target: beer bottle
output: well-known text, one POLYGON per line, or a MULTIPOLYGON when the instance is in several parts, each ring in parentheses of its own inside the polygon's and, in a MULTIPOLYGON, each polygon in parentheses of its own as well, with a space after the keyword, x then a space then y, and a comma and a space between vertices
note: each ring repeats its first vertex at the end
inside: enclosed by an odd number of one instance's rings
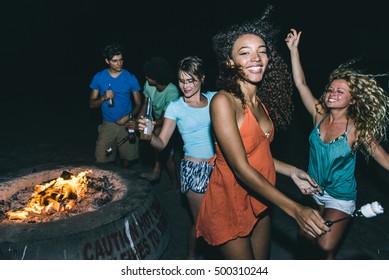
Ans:
MULTIPOLYGON (((130 143, 132 144, 136 142, 136 133, 134 128, 131 128, 129 125, 128 130, 128 134, 129 132, 128 138, 130 143)), ((135 119, 132 114, 131 112, 129 115, 129 123, 130 121, 131 125, 134 125, 135 121, 135 119)))
POLYGON ((140 136, 141 139, 144 140, 151 140, 152 132, 152 123, 153 119, 152 114, 152 102, 151 97, 147 97, 146 104, 146 110, 144 116, 145 123, 146 125, 143 131, 141 131, 140 136))
MULTIPOLYGON (((108 107, 114 107, 114 100, 113 98, 109 98, 108 101, 108 107)), ((112 88, 111 84, 108 85, 108 90, 106 91, 113 91, 112 88)))

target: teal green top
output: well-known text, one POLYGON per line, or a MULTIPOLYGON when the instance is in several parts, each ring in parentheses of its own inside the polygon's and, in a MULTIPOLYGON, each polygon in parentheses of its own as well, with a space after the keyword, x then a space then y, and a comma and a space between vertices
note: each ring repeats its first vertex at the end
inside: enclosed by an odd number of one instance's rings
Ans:
POLYGON ((347 125, 344 133, 334 140, 329 143, 325 143, 320 137, 320 126, 326 116, 323 117, 323 118, 312 131, 309 137, 310 147, 308 173, 319 185, 324 190, 333 197, 340 200, 356 200, 357 191, 356 188, 356 180, 354 175, 356 162, 356 152, 353 153, 347 139, 348 132, 352 129, 347 129, 347 125))
POLYGON ((153 112, 155 119, 160 119, 165 111, 170 102, 176 100, 180 97, 180 92, 177 86, 172 83, 169 83, 165 89, 161 92, 159 92, 155 86, 150 86, 147 80, 146 81, 143 89, 143 93, 145 97, 145 98, 150 97, 151 97, 153 108, 153 112))

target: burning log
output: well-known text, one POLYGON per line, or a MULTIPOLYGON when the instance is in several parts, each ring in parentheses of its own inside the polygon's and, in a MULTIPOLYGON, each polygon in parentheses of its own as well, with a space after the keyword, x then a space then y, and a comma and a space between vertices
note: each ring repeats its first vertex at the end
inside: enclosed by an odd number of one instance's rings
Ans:
POLYGON ((149 183, 121 170, 91 166, 59 166, 59 167, 25 173, 24 170, 10 180, 0 183, 0 259, 25 260, 91 260, 104 259, 108 260, 151 259, 158 259, 166 248, 170 238, 170 232, 166 216, 151 188, 149 183), (87 177, 88 181, 86 195, 71 201, 76 203, 71 209, 65 212, 59 212, 51 208, 50 213, 41 214, 29 213, 26 220, 9 220, 5 212, 26 207, 27 203, 35 189, 35 185, 42 185, 51 181, 55 178, 70 179, 61 171, 68 170, 74 175, 89 169, 93 170, 87 177))
POLYGON ((81 213, 95 210, 112 201, 113 193, 112 186, 107 177, 95 178, 85 176, 92 171, 90 169, 79 173, 76 177, 71 172, 63 171, 60 177, 45 183, 36 185, 32 193, 32 186, 19 191, 13 195, 8 203, 3 202, 0 206, 0 223, 8 222, 12 220, 16 222, 25 222, 30 223, 51 221, 61 219, 81 213), (27 194, 32 194, 26 202, 27 194))
POLYGON ((45 184, 35 186, 35 190, 28 202, 26 207, 23 209, 15 211, 9 211, 6 213, 10 219, 24 219, 31 213, 40 214, 49 213, 52 208, 56 211, 66 212, 74 205, 73 201, 80 197, 84 196, 87 188, 88 180, 86 177, 87 173, 91 172, 90 170, 79 173, 76 177, 70 174, 62 173, 63 177, 69 177, 69 179, 65 179, 60 177, 45 184))

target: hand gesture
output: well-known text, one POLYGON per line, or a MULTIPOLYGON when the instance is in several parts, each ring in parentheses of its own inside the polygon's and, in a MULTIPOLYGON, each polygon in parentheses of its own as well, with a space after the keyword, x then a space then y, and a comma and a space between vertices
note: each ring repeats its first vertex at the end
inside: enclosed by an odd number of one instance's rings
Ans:
POLYGON ((291 30, 290 34, 289 32, 285 40, 290 51, 294 48, 297 48, 299 43, 300 38, 302 31, 298 32, 294 29, 291 29, 291 30))
MULTIPOLYGON (((137 121, 138 125, 137 128, 139 131, 143 131, 146 126, 146 122, 150 120, 143 119, 145 118, 142 116, 141 115, 137 121)), ((153 131, 156 123, 155 121, 152 121, 152 129, 153 131)))
POLYGON ((320 194, 322 191, 321 189, 315 181, 304 171, 300 169, 297 168, 292 172, 291 177, 292 179, 297 186, 304 195, 320 194))
POLYGON ((128 118, 128 120, 125 124, 125 127, 128 129, 136 130, 138 129, 136 123, 137 122, 133 119, 128 118))
POLYGON ((325 225, 325 221, 320 215, 318 211, 313 209, 309 207, 299 205, 301 206, 296 209, 295 215, 295 219, 298 224, 303 231, 314 238, 320 237, 321 236, 327 232, 331 230, 331 228, 325 225))
POLYGON ((114 98, 114 94, 115 95, 112 89, 108 89, 105 93, 106 100, 107 99, 114 98))

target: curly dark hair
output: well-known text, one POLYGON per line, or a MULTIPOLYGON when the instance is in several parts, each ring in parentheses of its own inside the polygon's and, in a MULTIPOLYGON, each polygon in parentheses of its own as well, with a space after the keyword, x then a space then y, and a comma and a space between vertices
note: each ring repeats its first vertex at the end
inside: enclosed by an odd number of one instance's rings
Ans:
POLYGON ((114 43, 113 44, 109 44, 104 47, 102 51, 102 55, 104 59, 110 60, 116 55, 123 55, 123 49, 121 45, 114 43))
POLYGON ((294 109, 294 105, 292 99, 293 88, 292 77, 284 60, 275 49, 276 37, 279 31, 267 20, 274 6, 268 6, 261 18, 246 21, 241 24, 235 24, 220 32, 213 37, 213 48, 215 52, 218 63, 219 71, 216 84, 218 88, 223 89, 241 100, 243 107, 245 104, 244 95, 238 83, 240 78, 239 71, 239 67, 235 67, 231 68, 227 62, 231 57, 233 46, 236 40, 241 36, 247 34, 254 34, 263 39, 266 45, 268 54, 269 62, 262 81, 258 84, 257 95, 265 105, 274 124, 278 128, 285 129, 291 122, 294 109))
POLYGON ((155 80, 158 84, 164 85, 168 85, 173 79, 173 75, 174 77, 173 71, 169 62, 166 58, 159 56, 155 56, 157 57, 153 57, 146 61, 143 65, 143 71, 145 75, 146 76, 151 79, 155 80))

